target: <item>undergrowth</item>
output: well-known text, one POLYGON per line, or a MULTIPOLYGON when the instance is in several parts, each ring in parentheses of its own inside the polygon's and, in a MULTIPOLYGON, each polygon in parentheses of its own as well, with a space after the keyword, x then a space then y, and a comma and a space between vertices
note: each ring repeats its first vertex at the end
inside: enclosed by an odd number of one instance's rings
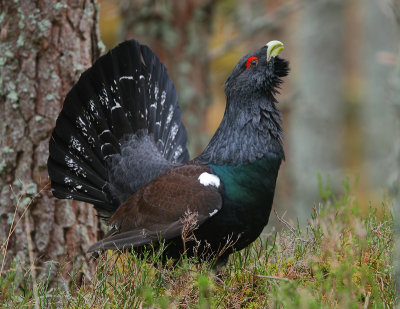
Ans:
POLYGON ((306 227, 294 226, 276 214, 283 225, 282 231, 261 238, 245 250, 232 254, 226 266, 215 272, 208 263, 199 263, 184 257, 176 266, 160 264, 160 252, 148 252, 146 260, 133 254, 121 254, 111 251, 98 259, 96 272, 91 278, 85 277, 68 288, 50 285, 48 281, 37 283, 38 296, 33 297, 31 273, 16 263, 0 276, 0 305, 10 308, 22 307, 113 308, 220 308, 393 308, 397 302, 391 259, 393 240, 392 230, 393 220, 385 201, 378 207, 371 206, 366 210, 351 193, 346 181, 344 194, 338 197, 334 196, 328 188, 320 187, 323 203, 315 207, 306 227))

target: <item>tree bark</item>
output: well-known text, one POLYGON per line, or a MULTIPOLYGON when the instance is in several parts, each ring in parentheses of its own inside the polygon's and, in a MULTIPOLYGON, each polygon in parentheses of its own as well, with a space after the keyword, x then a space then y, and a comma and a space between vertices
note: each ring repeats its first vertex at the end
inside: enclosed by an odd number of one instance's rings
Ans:
POLYGON ((208 40, 211 29, 213 9, 216 1, 204 0, 174 1, 137 0, 133 1, 125 0, 121 2, 121 14, 123 18, 123 22, 121 35, 123 39, 136 39, 142 43, 148 45, 160 58, 166 67, 170 77, 174 83, 179 96, 179 103, 183 110, 184 120, 189 136, 196 136, 196 138, 190 138, 188 147, 192 156, 200 153, 208 141, 205 131, 205 112, 210 100, 210 93, 208 75, 209 68, 208 51, 208 40))
POLYGON ((89 263, 85 253, 89 245, 97 240, 98 221, 95 212, 91 206, 76 202, 56 199, 52 197, 46 164, 48 156, 48 141, 66 94, 77 80, 81 72, 90 65, 99 55, 99 37, 97 25, 97 8, 95 0, 78 0, 63 2, 52 0, 24 0, 20 1, 0 1, 0 155, 0 210, 1 270, 7 268, 15 257, 19 265, 35 265, 38 278, 48 278, 50 266, 52 275, 56 274, 58 264, 67 283, 72 279, 70 274, 79 269, 89 269, 89 263), (49 261, 68 262, 52 265, 49 261))

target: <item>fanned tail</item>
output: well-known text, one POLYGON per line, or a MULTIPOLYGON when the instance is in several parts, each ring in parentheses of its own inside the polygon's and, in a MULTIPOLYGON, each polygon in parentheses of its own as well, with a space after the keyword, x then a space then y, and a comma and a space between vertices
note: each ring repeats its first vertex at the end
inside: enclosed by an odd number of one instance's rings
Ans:
POLYGON ((83 73, 78 82, 67 95, 50 140, 50 151, 48 166, 54 196, 61 198, 74 199, 92 203, 101 214, 108 216, 114 212, 123 201, 136 191, 139 187, 173 166, 188 161, 189 157, 186 147, 187 135, 181 120, 181 111, 178 105, 176 90, 163 65, 158 58, 148 47, 131 40, 121 44, 97 60, 92 67, 83 73))

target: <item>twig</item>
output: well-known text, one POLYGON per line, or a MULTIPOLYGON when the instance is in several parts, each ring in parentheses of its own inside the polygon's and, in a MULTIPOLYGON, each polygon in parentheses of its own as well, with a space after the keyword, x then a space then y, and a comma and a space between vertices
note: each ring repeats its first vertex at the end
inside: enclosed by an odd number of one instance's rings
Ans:
MULTIPOLYGON (((31 198, 30 202, 28 204, 25 208, 22 214, 19 218, 15 224, 15 220, 18 209, 18 205, 22 197, 24 196, 25 192, 24 192, 19 196, 15 209, 9 232, 6 240, 1 247, 0 251, 3 251, 2 264, 0 270, 0 276, 2 275, 4 268, 5 264, 5 260, 8 247, 9 241, 16 228, 18 224, 21 220, 22 218, 28 210, 33 201, 34 201, 35 197, 40 195, 42 191, 43 191, 47 188, 50 183, 49 181, 35 196, 31 198)), ((11 185, 10 184, 10 188, 14 196, 17 197, 11 185)))
POLYGON ((368 308, 370 298, 371 292, 368 292, 365 300, 363 308, 366 309, 368 308))
POLYGON ((289 222, 284 219, 283 220, 283 215, 281 218, 277 213, 275 209, 274 208, 274 212, 278 220, 282 223, 295 235, 296 235, 296 233, 295 229, 289 222))
POLYGON ((25 223, 27 238, 29 257, 29 258, 31 266, 31 270, 33 285, 34 305, 36 309, 39 309, 39 303, 38 290, 36 278, 36 271, 34 263, 34 259, 32 241, 30 233, 31 228, 30 227, 29 215, 25 215, 25 223))
POLYGON ((253 276, 263 278, 275 280, 289 281, 289 279, 287 278, 273 276, 261 275, 255 275, 253 276))
MULTIPOLYGON (((5 243, 3 244, 1 249, 3 249, 3 248, 8 241, 11 236, 15 230, 18 224, 22 219, 22 218, 25 214, 32 203, 35 199, 35 197, 38 197, 50 184, 50 182, 48 182, 35 196, 31 198, 31 200, 28 204, 26 208, 24 210, 22 214, 18 220, 15 225, 11 224, 10 231, 7 239, 5 243)), ((20 200, 25 193, 24 193, 20 195, 20 196, 17 203, 15 212, 17 211, 18 205, 20 200)), ((12 187, 10 186, 12 191, 13 191, 12 187)), ((14 194, 15 196, 15 193, 14 194)))

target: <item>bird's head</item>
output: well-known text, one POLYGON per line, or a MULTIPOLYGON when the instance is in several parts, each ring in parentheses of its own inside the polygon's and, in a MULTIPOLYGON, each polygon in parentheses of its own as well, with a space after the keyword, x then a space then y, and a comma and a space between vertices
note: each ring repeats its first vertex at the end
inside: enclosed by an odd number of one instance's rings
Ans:
POLYGON ((244 56, 237 64, 225 83, 225 92, 228 99, 239 96, 243 99, 253 97, 264 96, 270 93, 273 95, 281 82, 280 78, 286 76, 289 70, 288 62, 278 56, 284 47, 282 42, 274 40, 259 49, 244 56))

